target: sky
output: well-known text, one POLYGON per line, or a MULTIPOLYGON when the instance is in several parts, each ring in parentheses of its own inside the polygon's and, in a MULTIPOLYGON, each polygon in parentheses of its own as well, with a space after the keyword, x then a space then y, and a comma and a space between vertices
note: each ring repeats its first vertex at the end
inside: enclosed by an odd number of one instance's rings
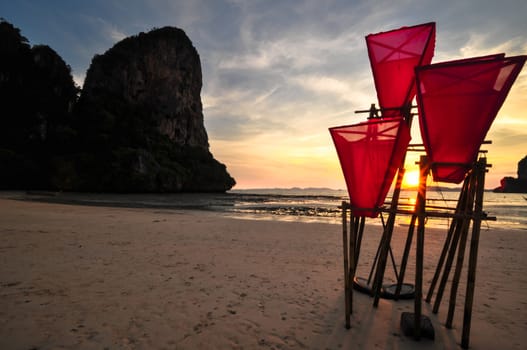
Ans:
MULTIPOLYGON (((41 44, 49 45, 71 66, 74 79, 80 87, 94 55, 103 53, 125 37, 165 26, 183 28, 200 54, 203 76, 202 98, 204 119, 211 151, 237 181, 235 189, 254 188, 324 187, 343 189, 345 184, 328 128, 364 121, 366 116, 354 111, 367 108, 377 100, 364 37, 369 34, 430 22, 436 22, 436 43, 433 63, 456 59, 504 52, 508 56, 527 54, 527 0, 271 0, 52 0, 0 1, 0 16, 17 27, 32 45, 41 44)), ((516 176, 517 162, 527 154, 527 67, 525 67, 510 92, 487 136, 493 143, 484 147, 488 151, 488 162, 493 165, 486 177, 486 188, 495 188, 503 176, 516 176)), ((414 122, 412 128, 412 143, 420 143, 418 122, 414 122)), ((407 161, 412 168, 418 156, 409 154, 407 161)))

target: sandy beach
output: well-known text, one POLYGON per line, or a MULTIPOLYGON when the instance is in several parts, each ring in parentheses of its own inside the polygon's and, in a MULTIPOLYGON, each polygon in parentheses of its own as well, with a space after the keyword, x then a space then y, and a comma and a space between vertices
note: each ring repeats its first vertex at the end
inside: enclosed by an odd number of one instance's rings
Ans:
MULTIPOLYGON (((453 330, 444 327, 449 302, 446 296, 438 315, 431 314, 431 306, 423 302, 423 312, 432 319, 436 336, 434 341, 426 339, 417 342, 403 335, 399 326, 401 311, 413 311, 413 301, 394 301, 381 299, 378 308, 373 308, 370 296, 354 292, 354 310, 349 331, 344 328, 342 241, 340 225, 231 218, 219 213, 200 211, 114 208, 42 203, 0 199, 0 349, 379 349, 460 349, 465 282, 463 276, 453 330)), ((475 300, 472 318, 471 349, 524 349, 527 343, 527 234, 523 231, 493 230, 481 232, 475 300)), ((424 294, 428 288, 445 235, 445 230, 426 230, 424 294)), ((380 226, 368 224, 361 252, 358 275, 367 275, 380 237, 380 226)), ((396 258, 400 257, 406 233, 404 226, 395 232, 392 245, 396 258)), ((407 274, 407 282, 413 282, 413 255, 407 274)))

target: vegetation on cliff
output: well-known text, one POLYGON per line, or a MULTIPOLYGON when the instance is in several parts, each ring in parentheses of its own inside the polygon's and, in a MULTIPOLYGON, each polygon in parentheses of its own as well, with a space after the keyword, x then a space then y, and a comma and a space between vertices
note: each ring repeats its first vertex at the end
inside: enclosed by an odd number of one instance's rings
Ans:
POLYGON ((3 127, 0 131, 0 189, 43 189, 77 191, 136 192, 222 191, 230 189, 235 183, 223 164, 214 159, 209 150, 208 138, 204 126, 200 95, 202 83, 199 55, 182 29, 167 27, 124 39, 102 55, 95 55, 88 71, 82 92, 74 84, 69 66, 48 46, 31 46, 16 27, 4 21, 0 21, 0 89, 3 127))
POLYGON ((0 21, 0 89, 1 109, 0 118, 2 125, 0 129, 0 188, 52 188, 55 171, 54 167, 57 157, 61 157, 66 150, 70 140, 74 138, 75 131, 72 127, 72 108, 77 98, 78 90, 73 81, 70 69, 55 51, 47 46, 40 45, 31 47, 26 38, 21 35, 19 30, 6 21, 0 21))

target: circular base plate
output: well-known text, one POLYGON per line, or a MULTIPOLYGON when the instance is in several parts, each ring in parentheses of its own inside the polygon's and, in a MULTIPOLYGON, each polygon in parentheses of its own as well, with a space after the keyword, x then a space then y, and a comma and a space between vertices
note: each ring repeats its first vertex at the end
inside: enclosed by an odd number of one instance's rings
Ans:
MULTIPOLYGON (((368 283, 368 281, 366 278, 355 276, 353 280, 353 289, 365 294, 372 295, 372 283, 368 283)), ((409 299, 413 299, 415 296, 415 290, 414 285, 406 283, 402 283, 401 289, 398 300, 399 299, 405 300, 409 299)), ((380 297, 386 299, 395 299, 395 292, 398 284, 385 284, 382 288, 380 297)))
MULTIPOLYGON (((414 285, 406 283, 403 283, 401 287, 400 293, 398 299, 402 299, 406 300, 409 299, 413 299, 415 296, 415 290, 414 285)), ((386 299, 395 299, 395 291, 396 293, 397 284, 386 284, 385 286, 384 284, 381 293, 381 297, 385 298, 386 299)))
POLYGON ((371 295, 372 293, 372 284, 367 282, 369 281, 365 278, 355 276, 353 280, 353 288, 358 291, 366 294, 371 295))

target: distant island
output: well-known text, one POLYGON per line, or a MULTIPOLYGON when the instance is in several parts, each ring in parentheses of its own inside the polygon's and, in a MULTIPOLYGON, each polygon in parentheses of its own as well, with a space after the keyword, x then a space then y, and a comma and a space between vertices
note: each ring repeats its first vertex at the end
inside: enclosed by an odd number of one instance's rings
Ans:
POLYGON ((527 156, 526 156, 518 162, 517 171, 518 178, 510 177, 505 177, 500 181, 500 186, 494 189, 493 192, 504 193, 527 193, 527 156))
POLYGON ((74 84, 70 68, 53 49, 45 45, 32 46, 16 27, 0 18, 0 86, 2 127, 0 131, 0 189, 108 192, 224 192, 234 187, 235 181, 228 173, 225 165, 217 161, 210 152, 207 133, 204 126, 201 97, 202 77, 200 58, 197 51, 183 30, 172 27, 164 27, 123 39, 103 54, 93 56, 82 90, 74 84))

